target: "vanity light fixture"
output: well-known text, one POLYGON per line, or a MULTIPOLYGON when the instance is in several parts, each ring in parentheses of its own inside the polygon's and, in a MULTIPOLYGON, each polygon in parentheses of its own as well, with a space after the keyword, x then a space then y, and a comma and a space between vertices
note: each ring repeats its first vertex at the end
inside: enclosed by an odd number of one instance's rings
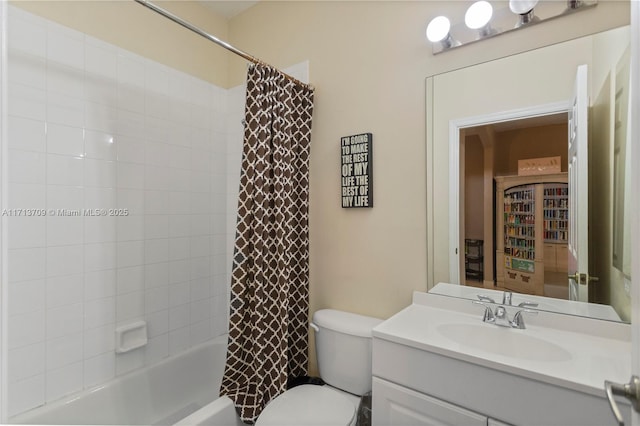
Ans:
POLYGON ((437 54, 461 46, 527 27, 553 19, 590 9, 597 6, 598 0, 508 0, 509 7, 504 6, 496 10, 489 0, 479 0, 472 3, 468 8, 464 17, 464 23, 452 24, 448 17, 440 15, 432 19, 427 26, 426 33, 427 38, 432 44, 433 53, 437 54))
POLYGON ((478 30, 478 38, 482 38, 490 35, 496 31, 491 28, 490 21, 493 15, 493 7, 488 1, 480 0, 472 4, 467 10, 465 14, 465 24, 469 29, 478 30))

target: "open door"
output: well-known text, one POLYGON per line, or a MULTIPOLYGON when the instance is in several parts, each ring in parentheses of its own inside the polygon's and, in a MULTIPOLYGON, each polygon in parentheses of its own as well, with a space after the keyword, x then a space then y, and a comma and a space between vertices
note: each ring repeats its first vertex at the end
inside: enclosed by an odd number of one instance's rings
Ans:
POLYGON ((568 246, 569 299, 587 302, 589 293, 588 288, 590 281, 597 280, 597 278, 589 276, 588 229, 588 104, 588 82, 587 65, 580 65, 577 70, 572 103, 569 112, 568 135, 568 164, 569 186, 569 223, 568 246))

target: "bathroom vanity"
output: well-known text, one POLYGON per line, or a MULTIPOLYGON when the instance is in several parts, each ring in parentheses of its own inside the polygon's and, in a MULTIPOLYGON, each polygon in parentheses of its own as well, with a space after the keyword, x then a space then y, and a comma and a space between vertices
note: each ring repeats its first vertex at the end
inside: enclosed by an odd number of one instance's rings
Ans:
MULTIPOLYGON (((625 382, 630 375, 631 342, 629 325, 564 315, 550 312, 522 313, 525 329, 503 327, 482 321, 486 308, 467 300, 429 293, 414 292, 412 304, 375 328, 373 332, 373 425, 548 425, 616 425, 604 391, 604 379, 625 382)), ((630 405, 622 400, 617 400, 626 419, 630 419, 630 405)), ((507 306, 507 316, 512 319, 521 307, 507 306)), ((500 305, 486 304, 492 310, 500 305)))

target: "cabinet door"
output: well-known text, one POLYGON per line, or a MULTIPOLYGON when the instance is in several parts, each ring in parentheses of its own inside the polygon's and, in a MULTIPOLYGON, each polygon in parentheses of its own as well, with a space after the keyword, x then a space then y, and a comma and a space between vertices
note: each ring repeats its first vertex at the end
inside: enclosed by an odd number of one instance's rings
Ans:
POLYGON ((487 417, 478 414, 429 396, 378 378, 373 377, 372 426, 455 426, 459 425, 476 426, 487 426, 487 417))
POLYGON ((553 272, 557 272, 556 249, 555 244, 544 244, 544 267, 545 271, 553 272))

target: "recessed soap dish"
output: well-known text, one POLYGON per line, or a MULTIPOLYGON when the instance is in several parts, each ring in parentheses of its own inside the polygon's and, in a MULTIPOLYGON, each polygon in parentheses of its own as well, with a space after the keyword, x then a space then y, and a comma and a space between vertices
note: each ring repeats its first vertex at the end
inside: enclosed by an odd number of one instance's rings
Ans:
POLYGON ((147 344, 147 326, 145 321, 137 321, 132 323, 120 326, 121 327, 116 328, 116 353, 125 353, 144 346, 147 344))

